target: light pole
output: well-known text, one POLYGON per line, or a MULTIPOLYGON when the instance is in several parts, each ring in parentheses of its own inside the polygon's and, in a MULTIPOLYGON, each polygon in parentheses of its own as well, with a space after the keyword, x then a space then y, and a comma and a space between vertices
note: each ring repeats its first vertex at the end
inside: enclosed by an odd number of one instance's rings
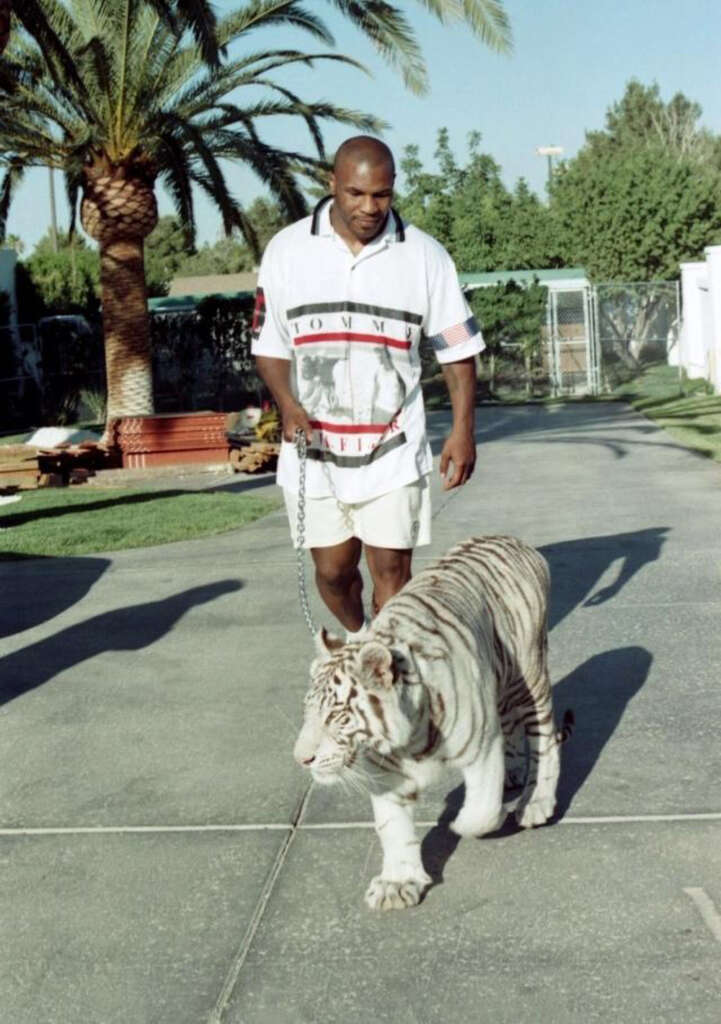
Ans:
POLYGON ((536 151, 537 155, 546 156, 548 161, 548 187, 550 193, 553 173, 553 157, 562 155, 564 151, 563 147, 555 145, 551 145, 547 146, 540 146, 536 147, 536 151))

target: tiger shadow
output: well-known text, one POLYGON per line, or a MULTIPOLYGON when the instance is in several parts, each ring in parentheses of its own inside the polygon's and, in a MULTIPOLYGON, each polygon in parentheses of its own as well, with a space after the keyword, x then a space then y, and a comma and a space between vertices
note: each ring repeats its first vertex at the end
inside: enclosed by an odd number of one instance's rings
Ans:
MULTIPOLYGON (((558 823, 568 811, 574 797, 591 773, 603 750, 622 718, 627 705, 646 682, 652 662, 652 656, 644 647, 630 646, 614 649, 591 657, 554 686, 553 693, 557 721, 566 708, 574 708, 577 724, 572 737, 562 750, 561 773, 558 786, 556 811, 545 827, 558 823)), ((424 837, 421 848, 424 867, 432 879, 432 886, 442 884, 445 865, 453 854, 460 839, 449 827, 463 804, 465 789, 462 783, 446 795, 444 809, 437 822, 424 837)), ((510 814, 500 829, 483 837, 489 839, 505 837, 523 831, 510 814)))

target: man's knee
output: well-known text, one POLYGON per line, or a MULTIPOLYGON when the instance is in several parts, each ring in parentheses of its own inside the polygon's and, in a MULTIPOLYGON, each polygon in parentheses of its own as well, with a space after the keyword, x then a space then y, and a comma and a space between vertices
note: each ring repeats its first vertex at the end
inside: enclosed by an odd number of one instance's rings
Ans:
POLYGON ((374 549, 371 553, 368 560, 376 594, 385 600, 400 590, 411 577, 411 551, 403 551, 374 549))
POLYGON ((358 576, 358 565, 360 554, 360 546, 344 545, 342 549, 313 549, 312 553, 315 565, 316 580, 318 584, 332 590, 345 591, 352 585, 358 576))

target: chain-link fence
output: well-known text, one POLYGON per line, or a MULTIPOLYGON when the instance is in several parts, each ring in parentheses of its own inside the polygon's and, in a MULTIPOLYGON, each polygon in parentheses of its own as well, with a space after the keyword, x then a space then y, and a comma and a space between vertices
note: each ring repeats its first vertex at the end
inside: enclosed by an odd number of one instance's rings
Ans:
POLYGON ((528 299, 521 308, 520 292, 529 293, 529 287, 515 286, 518 294, 510 305, 509 283, 477 289, 469 298, 482 326, 488 347, 481 360, 482 385, 489 396, 500 400, 528 397, 600 395, 613 392, 615 388, 640 374, 650 362, 665 361, 677 342, 680 323, 680 294, 678 282, 651 282, 635 284, 581 284, 575 287, 534 287, 543 292, 543 299, 533 307, 528 299))
MULTIPOLYGON (((561 288, 509 281, 502 285, 478 289, 469 296, 486 338, 487 348, 481 359, 480 396, 499 400, 554 396, 575 396, 607 394, 642 371, 649 362, 663 360, 676 343, 681 318, 678 283, 603 284, 561 288)), ((209 298, 190 311, 157 313, 151 316, 155 402, 157 411, 234 410, 261 399, 264 393, 250 353, 251 295, 233 299, 209 298)), ((0 432, 32 424, 74 422, 79 415, 102 421, 105 385, 100 329, 79 330, 70 318, 39 328, 34 325, 0 328, 0 432)), ((424 379, 437 375, 438 367, 432 352, 423 350, 424 379)))

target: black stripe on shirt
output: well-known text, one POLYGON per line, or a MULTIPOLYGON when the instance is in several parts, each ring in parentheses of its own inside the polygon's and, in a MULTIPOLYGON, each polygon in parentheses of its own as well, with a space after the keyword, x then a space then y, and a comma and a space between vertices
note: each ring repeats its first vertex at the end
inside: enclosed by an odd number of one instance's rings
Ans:
POLYGON ((298 306, 287 310, 286 315, 288 319, 294 319, 300 316, 325 313, 342 312, 367 314, 373 316, 390 318, 420 326, 423 321, 422 315, 408 311, 395 309, 350 301, 341 301, 339 302, 317 303, 298 306))
POLYGON ((391 451, 406 443, 407 439, 405 433, 401 432, 393 438, 375 448, 368 454, 356 456, 338 454, 329 450, 310 447, 307 451, 307 458, 318 462, 330 462, 337 466, 344 468, 354 468, 367 465, 375 461, 391 451))

